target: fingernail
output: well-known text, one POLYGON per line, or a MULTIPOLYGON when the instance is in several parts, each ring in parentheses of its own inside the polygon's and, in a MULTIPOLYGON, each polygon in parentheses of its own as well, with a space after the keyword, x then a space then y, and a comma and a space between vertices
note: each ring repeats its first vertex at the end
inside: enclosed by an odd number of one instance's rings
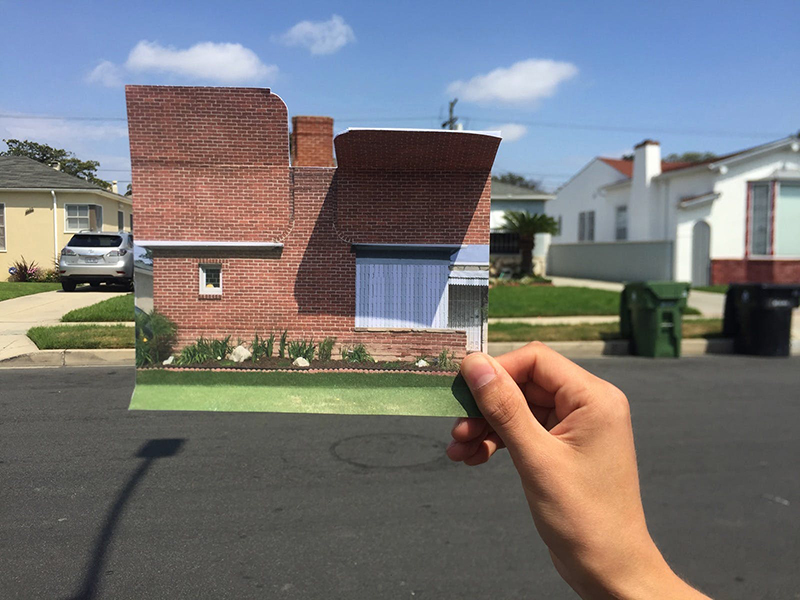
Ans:
POLYGON ((478 355, 473 355, 476 357, 469 360, 465 360, 462 364, 461 372, 468 385, 472 390, 476 390, 484 386, 490 382, 497 376, 493 366, 484 356, 478 355))

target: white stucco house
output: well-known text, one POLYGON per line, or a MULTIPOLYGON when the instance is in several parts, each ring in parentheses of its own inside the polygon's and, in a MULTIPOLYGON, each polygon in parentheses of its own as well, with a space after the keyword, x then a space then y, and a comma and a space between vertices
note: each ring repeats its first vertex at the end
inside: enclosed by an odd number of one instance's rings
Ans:
MULTIPOLYGON (((515 267, 520 262, 519 242, 518 235, 504 231, 505 213, 511 211, 533 214, 545 213, 545 204, 555 198, 554 194, 506 183, 492 181, 491 188, 490 233, 490 263, 498 270, 515 267)), ((551 236, 547 234, 535 235, 533 258, 534 274, 544 275, 546 258, 551 236)))
POLYGON ((800 137, 791 136, 699 163, 671 163, 662 161, 659 143, 648 139, 636 146, 633 161, 596 157, 574 176, 558 192, 546 211, 561 223, 560 235, 553 237, 548 254, 548 274, 620 281, 646 279, 691 281, 695 286, 736 282, 800 282, 800 137))

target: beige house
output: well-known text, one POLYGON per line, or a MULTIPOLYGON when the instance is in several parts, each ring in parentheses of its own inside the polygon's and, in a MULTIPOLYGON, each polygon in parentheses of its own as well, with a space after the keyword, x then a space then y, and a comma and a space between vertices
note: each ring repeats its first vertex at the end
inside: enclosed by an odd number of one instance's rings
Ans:
POLYGON ((132 231, 132 202, 130 198, 117 194, 28 158, 12 156, 0 156, 0 280, 8 279, 8 269, 23 256, 28 263, 34 261, 43 269, 52 269, 61 250, 75 233, 83 230, 106 231, 132 231))

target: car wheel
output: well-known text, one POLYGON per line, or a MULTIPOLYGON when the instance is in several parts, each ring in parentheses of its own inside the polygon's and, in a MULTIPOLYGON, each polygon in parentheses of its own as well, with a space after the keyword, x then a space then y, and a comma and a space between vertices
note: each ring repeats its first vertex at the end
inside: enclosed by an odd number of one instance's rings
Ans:
POLYGON ((130 292, 133 292, 134 290, 134 280, 130 280, 126 285, 126 290, 130 292))
POLYGON ((63 281, 61 282, 62 288, 65 292, 71 292, 75 291, 76 287, 76 283, 75 282, 67 281, 63 281))
POLYGON ((97 289, 99 288, 101 284, 98 282, 93 282, 89 284, 92 289, 97 289))

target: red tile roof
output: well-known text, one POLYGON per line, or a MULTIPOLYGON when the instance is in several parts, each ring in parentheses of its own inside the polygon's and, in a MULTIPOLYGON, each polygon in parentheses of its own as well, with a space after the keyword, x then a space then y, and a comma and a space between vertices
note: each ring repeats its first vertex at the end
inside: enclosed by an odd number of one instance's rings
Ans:
MULTIPOLYGON (((624 175, 628 178, 632 178, 633 168, 633 160, 614 159, 610 158, 599 157, 599 159, 624 175)), ((695 166, 703 163, 681 162, 672 162, 662 161, 661 166, 662 172, 665 172, 695 166)))

